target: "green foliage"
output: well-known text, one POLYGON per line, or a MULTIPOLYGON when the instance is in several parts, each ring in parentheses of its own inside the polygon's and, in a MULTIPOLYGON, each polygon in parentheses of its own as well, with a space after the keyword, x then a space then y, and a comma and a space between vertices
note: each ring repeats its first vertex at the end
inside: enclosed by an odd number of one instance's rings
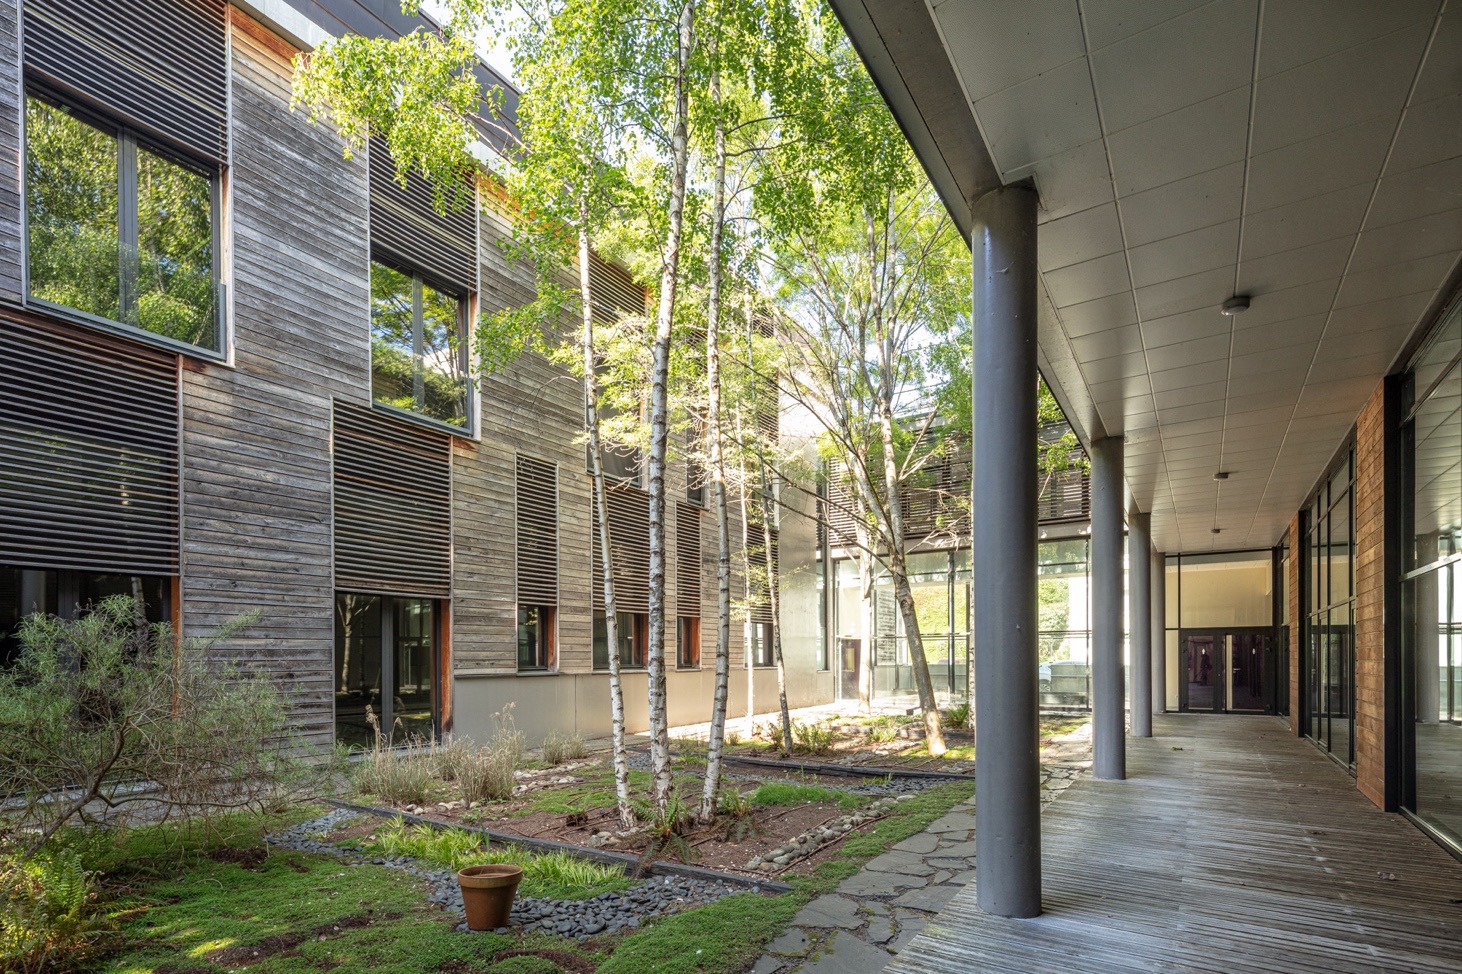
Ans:
POLYGON ((968 726, 970 711, 968 703, 961 703, 948 708, 943 712, 946 725, 951 727, 962 728, 968 726))
POLYGON ((243 616, 206 638, 179 640, 167 624, 148 626, 133 598, 114 595, 75 621, 33 614, 19 628, 20 653, 12 666, 0 672, 0 759, 0 794, 17 797, 4 823, 17 832, 31 829, 25 840, 33 852, 56 830, 104 804, 110 823, 121 824, 125 809, 144 802, 150 814, 171 810, 201 817, 230 809, 264 807, 283 798, 317 793, 333 783, 333 767, 306 765, 300 757, 281 695, 265 673, 246 672, 223 661, 217 647, 255 620, 243 616), (135 789, 138 781, 153 783, 150 790, 135 789))
POLYGON ((562 968, 545 957, 532 955, 518 955, 506 958, 485 969, 484 974, 562 974, 562 968))
POLYGON ((747 970, 762 955, 765 946, 789 924, 805 899, 795 894, 771 897, 748 893, 727 897, 696 910, 674 915, 626 939, 610 958, 599 967, 597 974, 640 974, 651 971, 661 974, 711 974, 747 970))
POLYGON ((466 742, 456 742, 444 750, 443 775, 456 782, 461 800, 467 803, 504 800, 513 796, 516 771, 523 762, 523 734, 515 728, 510 704, 493 716, 494 726, 493 736, 485 746, 475 747, 466 742))
POLYGON ((44 851, 26 860, 13 852, 0 854, 0 970, 19 972, 83 970, 109 945, 113 926, 93 905, 92 876, 83 866, 81 856, 73 849, 64 848, 44 851))
POLYGON ((456 870, 471 865, 493 863, 511 863, 523 868, 523 880, 519 890, 520 895, 561 899, 584 899, 628 887, 630 882, 619 868, 579 858, 564 852, 532 853, 511 845, 492 845, 482 835, 459 828, 438 828, 424 824, 407 825, 402 819, 395 819, 377 830, 366 848, 374 854, 389 857, 408 857, 456 870))
POLYGON ((795 751, 813 755, 826 755, 833 750, 834 734, 830 729, 819 723, 793 720, 791 725, 795 751))

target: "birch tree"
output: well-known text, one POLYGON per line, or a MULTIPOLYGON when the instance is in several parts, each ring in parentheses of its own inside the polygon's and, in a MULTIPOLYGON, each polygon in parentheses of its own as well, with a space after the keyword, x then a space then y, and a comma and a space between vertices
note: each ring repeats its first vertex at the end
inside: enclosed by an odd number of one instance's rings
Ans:
MULTIPOLYGON (((501 92, 482 90, 477 80, 475 38, 510 5, 479 0, 455 0, 447 4, 448 18, 438 33, 422 29, 397 39, 342 36, 297 59, 294 103, 335 122, 346 140, 346 154, 359 149, 371 135, 381 135, 390 147, 401 179, 413 168, 437 185, 447 185, 478 169, 474 148, 486 132, 496 136, 509 154, 506 193, 516 206, 515 239, 501 242, 513 257, 533 264, 537 294, 531 303, 483 318, 477 325, 478 361, 484 373, 506 364, 527 348, 561 349, 556 358, 581 376, 593 498, 599 526, 596 538, 603 572, 617 813, 624 828, 633 824, 625 735, 625 713, 619 663, 616 605, 602 450, 598 359, 590 275, 593 230, 612 214, 624 191, 620 160, 612 158, 626 120, 624 107, 606 87, 585 85, 579 80, 603 64, 599 47, 583 48, 584 35, 547 30, 553 18, 565 12, 547 5, 521 8, 535 26, 515 48, 515 67, 528 86, 513 120, 500 116, 501 92), (575 302, 561 283, 570 267, 577 271, 578 345, 557 346, 575 302)), ((414 14, 415 4, 407 1, 402 9, 414 14)), ((439 208, 457 202, 438 197, 439 208)))
POLYGON ((783 379, 783 388, 823 424, 826 444, 841 462, 870 533, 870 553, 889 573, 905 634, 930 753, 944 752, 942 728, 909 580, 904 498, 907 486, 933 455, 928 437, 937 417, 920 396, 931 335, 953 328, 967 290, 967 270, 957 234, 921 173, 909 147, 840 32, 828 25, 821 35, 826 82, 821 89, 822 112, 795 116, 801 137, 785 140, 769 160, 757 199, 788 320, 799 336, 785 343, 799 360, 783 379))

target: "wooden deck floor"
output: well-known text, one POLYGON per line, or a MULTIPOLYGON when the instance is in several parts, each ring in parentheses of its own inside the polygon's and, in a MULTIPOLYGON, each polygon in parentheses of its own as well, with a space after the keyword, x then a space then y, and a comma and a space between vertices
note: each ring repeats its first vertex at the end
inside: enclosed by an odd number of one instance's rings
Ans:
POLYGON ((1130 741, 1127 782, 1081 780, 1044 813, 1044 915, 1031 920, 998 919, 978 911, 972 883, 886 969, 903 974, 1185 972, 1240 974, 1247 972, 1457 974, 1462 971, 1462 866, 1399 816, 1382 813, 1364 798, 1342 770, 1268 717, 1170 715, 1155 719, 1155 739, 1130 741))

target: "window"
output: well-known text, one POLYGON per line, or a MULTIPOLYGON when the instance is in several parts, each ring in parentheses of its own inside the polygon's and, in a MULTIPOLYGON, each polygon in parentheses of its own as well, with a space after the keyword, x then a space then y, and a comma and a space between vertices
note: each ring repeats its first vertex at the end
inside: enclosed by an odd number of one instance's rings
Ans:
POLYGON ((217 175, 145 142, 129 130, 97 121, 51 99, 30 93, 26 100, 26 189, 29 297, 36 302, 67 308, 90 317, 123 324, 183 344, 216 352, 221 348, 217 318, 214 217, 217 175))
POLYGON ((545 606, 520 606, 518 612, 517 644, 518 648, 518 670, 523 671, 550 670, 555 662, 556 635, 555 628, 555 609, 545 606))
POLYGON ((756 667, 769 667, 775 665, 773 649, 773 641, 772 624, 768 622, 752 622, 751 627, 752 649, 752 665, 756 667))
POLYGON ((437 603, 431 599, 347 593, 336 596, 335 683, 336 739, 347 744, 369 745, 375 740, 368 713, 376 720, 387 740, 425 739, 435 736, 437 603))
POLYGON ((378 403, 413 413, 463 429, 469 425, 469 390, 463 297, 427 284, 419 274, 409 274, 373 260, 371 268, 372 348, 372 398, 378 403))
POLYGON ((147 618, 151 623, 168 620, 170 609, 170 579, 158 576, 140 576, 59 570, 0 567, 0 665, 10 665, 19 653, 18 629, 22 620, 37 612, 74 618, 79 613, 113 595, 128 595, 141 601, 147 618))
MULTIPOLYGON (((642 668, 646 665, 647 651, 648 619, 647 614, 619 612, 616 616, 617 626, 618 657, 621 667, 642 668)), ((607 626, 605 612, 597 611, 594 617, 593 642, 593 665, 595 669, 607 669, 609 664, 607 626)))
POLYGON ((701 666, 700 618, 692 616, 679 616, 677 626, 677 667, 683 669, 695 669, 701 666))

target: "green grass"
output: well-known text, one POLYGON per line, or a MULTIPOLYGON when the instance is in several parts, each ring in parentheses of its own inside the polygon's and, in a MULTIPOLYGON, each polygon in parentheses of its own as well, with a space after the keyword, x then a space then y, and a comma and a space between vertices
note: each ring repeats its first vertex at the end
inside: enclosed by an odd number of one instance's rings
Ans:
POLYGON ((794 891, 774 897, 752 894, 732 896, 702 908, 665 919, 627 938, 598 969, 596 974, 720 974, 748 969, 764 952, 767 944, 782 933, 804 903, 835 888, 842 880, 857 873, 863 864, 898 842, 926 829, 931 823, 974 793, 973 782, 960 782, 928 789, 898 806, 898 813, 876 823, 867 833, 851 837, 839 847, 836 857, 821 864, 812 875, 788 878, 794 891))
POLYGON ((818 802, 835 802, 844 808, 852 808, 867 803, 864 797, 813 784, 780 781, 763 783, 750 794, 750 801, 756 805, 770 807, 785 806, 818 802))
POLYGON ((249 965, 250 974, 286 974, 324 970, 332 960, 342 968, 393 974, 431 973, 450 960, 483 963, 512 940, 494 935, 465 936, 454 933, 452 918, 426 906, 421 882, 385 867, 348 866, 333 858, 276 851, 251 868, 210 858, 209 851, 257 849, 260 829, 244 828, 226 837, 180 840, 166 829, 148 829, 125 841, 107 883, 117 894, 107 906, 124 931, 124 948, 106 968, 119 974, 147 974, 163 964, 198 972, 222 972, 243 966, 237 958, 225 967, 207 958, 212 951, 259 944, 271 937, 299 938, 297 945, 249 965))
MULTIPOLYGON (((958 760, 975 760, 975 747, 972 745, 948 747, 939 759, 958 760)), ((930 757, 926 744, 922 743, 914 747, 899 753, 898 757, 921 758, 926 758, 930 757)))
POLYGON ((472 864, 509 863, 523 867, 523 876, 518 895, 559 899, 587 899, 600 894, 628 888, 633 883, 619 868, 585 860, 563 852, 535 853, 510 844, 491 844, 481 835, 458 828, 439 829, 425 824, 408 825, 401 819, 393 819, 378 829, 365 848, 374 854, 387 857, 404 856, 456 870, 472 864))
MULTIPOLYGON (((578 784, 547 788, 524 795, 525 804, 514 811, 513 815, 522 816, 540 812, 552 814, 575 814, 598 808, 613 808, 616 800, 612 769, 604 769, 584 775, 585 780, 578 784)), ((650 772, 631 770, 629 776, 631 789, 644 791, 651 785, 650 772)), ((475 815, 469 813, 465 817, 470 821, 481 821, 499 814, 490 804, 475 815)))

